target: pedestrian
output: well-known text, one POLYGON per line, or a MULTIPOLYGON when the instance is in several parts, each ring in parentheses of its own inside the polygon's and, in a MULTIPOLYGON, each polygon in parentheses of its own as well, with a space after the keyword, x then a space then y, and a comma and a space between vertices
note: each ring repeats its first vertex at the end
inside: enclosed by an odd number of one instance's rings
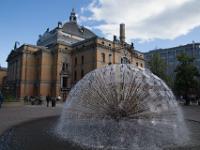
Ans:
POLYGON ((52 98, 51 103, 52 101, 52 107, 55 107, 56 105, 56 98, 52 98))
POLYGON ((48 94, 46 97, 47 107, 49 107, 50 97, 48 94))

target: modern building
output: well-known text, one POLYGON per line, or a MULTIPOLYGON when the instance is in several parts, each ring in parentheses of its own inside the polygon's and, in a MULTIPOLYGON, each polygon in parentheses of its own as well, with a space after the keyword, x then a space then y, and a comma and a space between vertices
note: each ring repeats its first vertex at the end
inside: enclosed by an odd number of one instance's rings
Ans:
POLYGON ((125 38, 125 24, 120 24, 120 39, 115 36, 112 41, 98 36, 90 30, 82 26, 78 25, 76 15, 73 9, 69 18, 69 22, 64 23, 58 22, 57 27, 52 30, 47 29, 42 36, 40 35, 36 45, 24 44, 17 48, 16 47, 12 50, 7 59, 8 65, 8 84, 10 88, 15 90, 17 99, 22 99, 26 96, 40 96, 44 98, 46 95, 55 96, 61 96, 65 99, 72 86, 86 74, 92 70, 111 64, 118 64, 128 62, 136 65, 142 68, 144 67, 144 59, 143 54, 135 50, 133 44, 126 43, 125 38))
POLYGON ((4 85, 5 85, 7 73, 7 68, 5 68, 0 66, 0 89, 1 91, 4 85))
POLYGON ((148 51, 150 52, 144 53, 144 54, 146 65, 146 67, 148 67, 148 63, 151 59, 154 53, 159 53, 161 57, 165 62, 167 66, 167 68, 166 73, 171 76, 174 77, 175 77, 175 75, 174 71, 179 62, 178 63, 177 56, 178 55, 180 55, 182 53, 188 54, 187 55, 195 58, 194 64, 195 64, 199 71, 200 71, 200 43, 197 43, 193 42, 193 43, 185 45, 183 45, 175 47, 163 49, 159 49, 148 51))

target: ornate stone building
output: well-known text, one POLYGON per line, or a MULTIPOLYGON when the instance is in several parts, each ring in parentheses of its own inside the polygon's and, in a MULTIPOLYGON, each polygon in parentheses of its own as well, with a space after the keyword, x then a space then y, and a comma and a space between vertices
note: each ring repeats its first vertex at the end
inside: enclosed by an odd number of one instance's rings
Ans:
POLYGON ((1 67, 0 65, 0 90, 2 90, 5 85, 7 73, 7 68, 1 67))
POLYGON ((98 37, 95 33, 84 27, 78 25, 76 15, 73 9, 67 23, 63 24, 59 22, 57 27, 52 30, 47 29, 43 35, 40 35, 36 45, 25 44, 11 51, 7 59, 8 65, 8 82, 9 86, 16 90, 16 97, 19 99, 25 96, 39 96, 44 97, 48 94, 52 96, 62 96, 64 100, 72 86, 87 73, 94 69, 102 67, 111 64, 118 64, 128 62, 143 68, 144 66, 144 58, 142 54, 135 50, 133 44, 129 44, 125 42, 125 24, 120 24, 120 37, 119 41, 115 35, 113 41, 98 37))

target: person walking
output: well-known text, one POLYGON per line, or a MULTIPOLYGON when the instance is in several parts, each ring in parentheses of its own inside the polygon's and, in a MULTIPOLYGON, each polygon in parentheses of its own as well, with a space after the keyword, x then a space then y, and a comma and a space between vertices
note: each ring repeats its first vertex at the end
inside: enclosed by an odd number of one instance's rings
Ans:
POLYGON ((47 107, 49 107, 50 97, 48 94, 46 97, 47 107))
POLYGON ((54 96, 51 101, 52 103, 52 107, 55 107, 56 105, 56 98, 54 96))

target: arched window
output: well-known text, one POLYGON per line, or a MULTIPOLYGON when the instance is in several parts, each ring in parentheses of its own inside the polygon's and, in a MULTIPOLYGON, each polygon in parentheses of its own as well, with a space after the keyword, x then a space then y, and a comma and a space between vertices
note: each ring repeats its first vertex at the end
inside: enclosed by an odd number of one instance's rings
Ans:
POLYGON ((68 71, 68 63, 63 63, 62 68, 63 73, 64 72, 68 71))
POLYGON ((78 80, 77 79, 77 73, 78 72, 74 71, 74 81, 78 80))
POLYGON ((105 63, 105 53, 101 53, 102 61, 103 62, 105 63))
POLYGON ((121 64, 129 64, 130 62, 128 58, 126 57, 122 57, 121 60, 121 64))
POLYGON ((141 66, 143 69, 143 64, 141 62, 141 66))
POLYGON ((84 56, 82 56, 81 59, 82 64, 84 64, 84 56))
POLYGON ((81 70, 81 78, 84 77, 84 70, 81 70))
POLYGON ((66 76, 62 76, 61 84, 62 82, 61 86, 62 84, 62 88, 65 88, 63 89, 67 88, 68 84, 68 77, 66 76))
POLYGON ((138 66, 138 62, 136 62, 136 66, 138 66))
POLYGON ((112 54, 109 54, 109 65, 113 64, 112 63, 112 54))

